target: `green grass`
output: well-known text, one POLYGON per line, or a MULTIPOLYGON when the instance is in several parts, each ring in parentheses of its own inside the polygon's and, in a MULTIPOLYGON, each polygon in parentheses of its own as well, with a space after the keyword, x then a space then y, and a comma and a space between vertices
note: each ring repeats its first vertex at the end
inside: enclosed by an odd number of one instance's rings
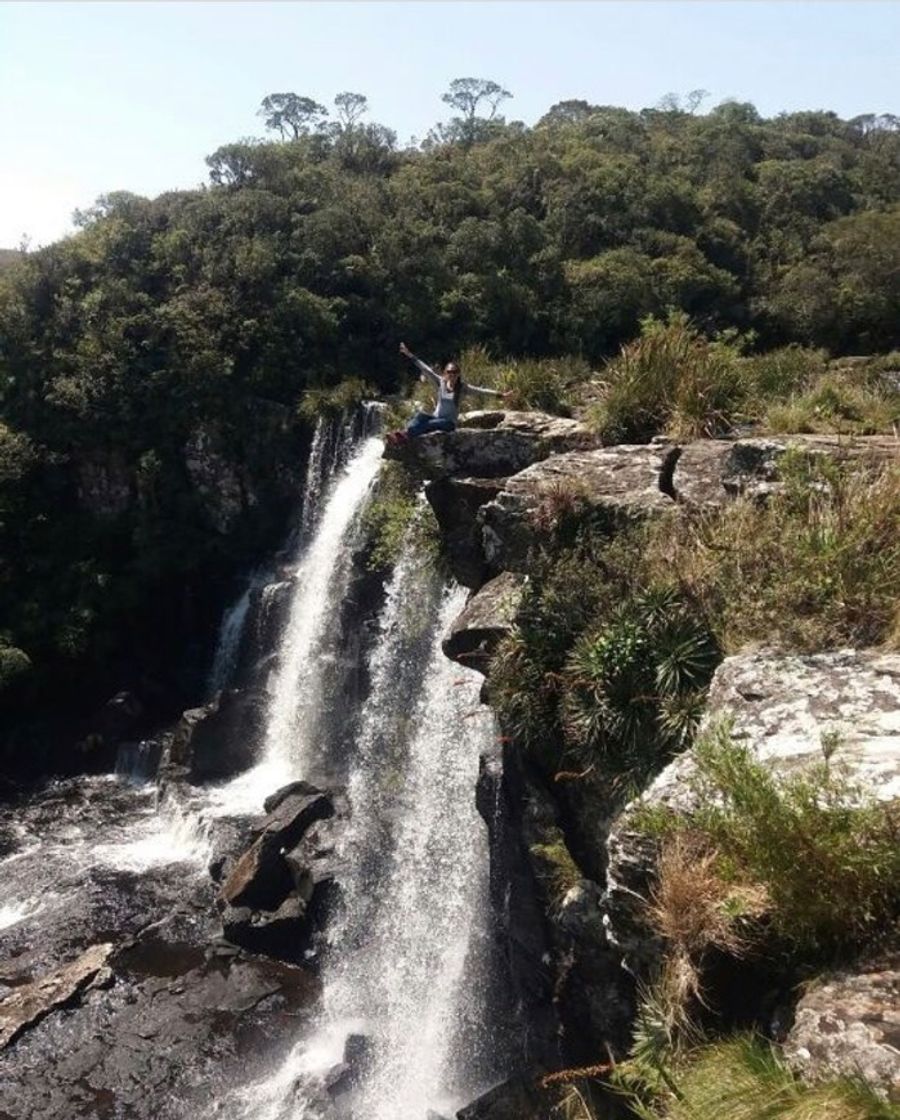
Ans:
POLYGON ((900 805, 875 801, 841 761, 839 745, 833 741, 823 742, 823 760, 795 773, 773 773, 772 768, 757 759, 748 745, 732 740, 727 724, 720 724, 701 737, 692 748, 697 771, 690 780, 697 808, 686 815, 666 812, 637 814, 637 827, 670 837, 680 833, 703 838, 715 857, 715 871, 723 882, 761 888, 765 929, 804 960, 824 959, 874 943, 892 931, 900 913, 900 805))
MULTIPOLYGON (((673 1064, 669 1086, 663 1086, 650 1101, 638 1094, 634 1098, 635 1113, 644 1120, 899 1120, 900 1108, 881 1099, 873 1089, 860 1080, 835 1079, 812 1087, 799 1081, 768 1042, 752 1035, 743 1035, 697 1047, 673 1064)), ((627 1082, 627 1070, 622 1070, 618 1080, 627 1082)))
POLYGON ((644 562, 657 577, 672 580, 728 653, 756 640, 784 648, 812 651, 848 645, 858 647, 897 642, 900 598, 900 466, 890 465, 839 466, 822 456, 784 458, 778 467, 785 480, 785 489, 763 505, 740 498, 723 509, 693 516, 678 516, 658 527, 645 552, 644 562))
POLYGON ((362 401, 378 399, 378 389, 358 378, 348 378, 334 386, 309 388, 304 392, 297 406, 298 414, 307 421, 314 422, 321 416, 328 417, 338 417, 355 409, 362 401))

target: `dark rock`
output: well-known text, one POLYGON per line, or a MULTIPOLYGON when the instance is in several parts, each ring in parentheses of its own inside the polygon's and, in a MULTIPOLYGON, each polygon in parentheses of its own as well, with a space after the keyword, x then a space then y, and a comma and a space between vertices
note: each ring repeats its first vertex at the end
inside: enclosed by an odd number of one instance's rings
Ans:
POLYGON ((610 533, 634 520, 667 512, 675 507, 664 487, 679 449, 663 445, 623 445, 614 447, 556 455, 534 465, 507 479, 503 491, 493 500, 483 506, 478 514, 483 526, 484 553, 493 570, 527 572, 530 555, 535 547, 550 540, 564 518, 571 516, 605 516, 610 533))
POLYGON ((417 468, 428 478, 464 477, 499 478, 514 474, 548 456, 571 450, 599 446, 599 438, 578 421, 556 417, 537 412, 492 411, 464 414, 457 429, 450 433, 437 433, 410 440, 396 447, 386 445, 384 457, 405 462, 417 468))
POLYGON ((559 1102, 558 1092, 541 1088, 538 1075, 530 1076, 520 1075, 496 1086, 473 1102, 456 1113, 457 1120, 547 1120, 559 1102))
POLYGON ((219 883, 228 876, 240 857, 251 844, 254 835, 263 828, 260 818, 230 817, 219 817, 211 821, 210 852, 208 871, 214 882, 219 883))
POLYGON ((298 788, 279 791, 282 796, 276 795, 275 807, 264 820, 261 832, 249 849, 238 859, 222 886, 218 897, 228 906, 273 911, 279 907, 293 887, 293 878, 283 853, 297 845, 310 825, 333 814, 335 804, 330 796, 305 783, 297 783, 298 788))
POLYGON ((295 895, 289 895, 273 911, 226 906, 222 914, 223 934, 228 941, 249 951, 292 963, 296 963, 301 960, 309 939, 306 917, 306 903, 295 895))
POLYGON ((148 955, 140 942, 112 958, 117 981, 105 990, 84 991, 80 1001, 62 1013, 49 1014, 23 1031, 4 1053, 0 1095, 0 1116, 68 1120, 75 1116, 126 1116, 133 1120, 181 1120, 204 1113, 212 1095, 221 1096, 261 1075, 288 1050, 299 1024, 311 1013, 319 992, 318 983, 303 969, 241 953, 230 958, 216 956, 207 961, 181 946, 160 944, 148 955))
POLYGON ((841 1077, 861 1077, 873 1088, 892 1102, 900 1101, 900 959, 895 955, 887 959, 821 978, 806 989, 797 1006, 794 1023, 785 1042, 785 1054, 793 1068, 804 1080, 813 1082, 841 1077))
POLYGON ((500 1010, 500 1017, 508 1019, 506 1026, 517 1034, 512 1043, 518 1062, 554 1068, 561 1063, 560 1025, 554 999, 553 947, 552 936, 539 895, 529 851, 536 835, 533 822, 536 815, 553 819, 553 813, 521 752, 505 744, 497 753, 482 757, 476 792, 477 807, 488 828, 490 855, 490 895, 494 930, 505 975, 503 989, 509 992, 510 1008, 500 1010))
POLYGON ((322 792, 319 788, 306 781, 298 780, 288 784, 266 798, 263 805, 265 813, 271 814, 289 797, 293 795, 308 796, 318 794, 322 792))
POLYGON ((488 571, 487 561, 483 551, 481 526, 477 518, 478 510, 487 502, 497 497, 504 485, 506 479, 444 478, 427 483, 425 492, 436 518, 452 573, 459 583, 470 588, 477 588, 483 583, 488 571))
POLYGON ((161 786, 165 787, 170 782, 185 781, 196 784, 226 779, 248 768, 256 761, 258 748, 263 733, 267 696, 259 690, 223 690, 206 706, 184 712, 166 747, 161 767, 161 786))
POLYGON ((454 622, 442 645, 444 655, 465 666, 487 674, 491 657, 498 643, 511 632, 522 594, 522 577, 509 573, 503 573, 486 584, 469 599, 463 612, 454 622))

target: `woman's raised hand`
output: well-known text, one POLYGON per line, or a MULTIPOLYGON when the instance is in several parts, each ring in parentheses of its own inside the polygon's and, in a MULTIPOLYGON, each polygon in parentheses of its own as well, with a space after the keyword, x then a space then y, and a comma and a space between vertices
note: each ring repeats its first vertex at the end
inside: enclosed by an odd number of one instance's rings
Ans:
POLYGON ((404 342, 400 342, 399 351, 401 355, 408 357, 412 356, 410 351, 404 342))

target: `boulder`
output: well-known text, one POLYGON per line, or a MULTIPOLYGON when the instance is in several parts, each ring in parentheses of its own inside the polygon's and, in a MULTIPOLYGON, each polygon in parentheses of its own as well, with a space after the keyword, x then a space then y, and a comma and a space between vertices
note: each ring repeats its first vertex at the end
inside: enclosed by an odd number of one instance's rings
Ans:
POLYGON ((306 918, 306 902, 291 894, 272 910, 253 910, 245 906, 226 906, 222 913, 223 936, 232 944, 256 953, 293 963, 299 962, 308 943, 308 933, 306 918))
POLYGON ((428 483, 424 489, 437 521, 452 574, 464 586, 475 589, 483 583, 488 570, 487 561, 483 551, 481 526, 477 518, 478 511, 487 502, 496 498, 506 484, 504 479, 458 478, 441 478, 428 483))
MULTIPOLYGON (((891 801, 900 796, 900 654, 846 650, 811 655, 785 654, 760 649, 727 658, 718 669, 712 682, 704 724, 707 728, 725 717, 732 721, 732 736, 750 745, 757 757, 778 772, 794 772, 823 759, 823 746, 832 736, 839 745, 835 757, 847 765, 851 779, 860 783, 877 799, 891 801)), ((667 766, 638 800, 631 802, 614 823, 609 836, 606 909, 611 939, 622 949, 631 968, 642 973, 658 961, 659 948, 644 924, 644 902, 653 878, 658 844, 634 826, 636 806, 665 806, 678 812, 691 812, 695 796, 688 784, 695 767, 690 749, 667 766)))
POLYGON ((227 906, 276 911, 293 887, 293 878, 283 853, 297 845, 308 828, 316 821, 331 816, 334 811, 333 798, 303 781, 287 787, 267 802, 274 806, 263 822, 260 833, 231 869, 219 892, 220 901, 227 906))
POLYGON ((467 667, 473 668, 486 675, 492 654, 500 640, 511 631, 522 595, 522 577, 506 571, 490 581, 471 597, 459 617, 455 620, 442 644, 444 655, 467 667))
POLYGON ((806 1081, 830 1080, 836 1076, 861 1077, 881 1094, 894 1102, 900 1102, 900 958, 895 955, 889 959, 822 978, 806 991, 797 1005, 794 1023, 784 1044, 784 1052, 795 1071, 806 1081))
POLYGON ((248 768, 256 761, 257 749, 263 733, 267 696, 263 691, 230 689, 221 691, 208 705, 185 711, 166 744, 160 770, 161 786, 165 787, 169 782, 186 781, 194 785, 226 779, 248 768))
POLYGON ((674 508, 674 503, 668 492, 670 473, 678 453, 677 448, 664 445, 627 445, 561 454, 537 463, 508 479, 499 495, 482 507, 479 515, 483 528, 484 553, 493 570, 527 571, 531 549, 548 540, 567 516, 586 513, 606 515, 612 529, 633 520, 666 512, 674 508))
POLYGON ((891 459, 900 461, 900 443, 885 436, 849 437, 803 434, 774 437, 760 437, 731 440, 698 440, 687 445, 680 451, 672 476, 672 487, 676 499, 691 506, 705 508, 720 506, 738 494, 761 499, 780 489, 782 484, 778 463, 789 450, 826 457, 839 462, 876 462, 891 459))
POLYGON ((514 474, 549 456, 576 449, 600 446, 600 439, 580 422, 536 412, 492 411, 463 414, 458 429, 449 433, 436 433, 410 440, 396 447, 386 446, 383 457, 409 463, 431 479, 451 477, 499 478, 514 474))
POLYGON ((74 960, 40 976, 36 979, 12 990, 0 1003, 0 1051, 22 1032, 56 1009, 65 1006, 94 981, 105 967, 113 949, 112 942, 92 946, 74 960))
POLYGON ((559 1104, 559 1092, 541 1088, 538 1075, 519 1075, 496 1086, 456 1113, 456 1120, 545 1120, 557 1110, 553 1107, 559 1104))

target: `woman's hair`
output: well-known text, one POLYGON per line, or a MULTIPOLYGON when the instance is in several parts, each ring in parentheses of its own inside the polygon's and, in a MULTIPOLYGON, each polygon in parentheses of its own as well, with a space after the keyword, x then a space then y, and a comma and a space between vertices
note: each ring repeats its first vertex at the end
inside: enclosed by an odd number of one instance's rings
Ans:
POLYGON ((463 388, 463 383, 460 370, 458 364, 451 361, 444 366, 444 372, 451 371, 455 371, 457 375, 457 380, 453 392, 454 403, 458 406, 463 388))

